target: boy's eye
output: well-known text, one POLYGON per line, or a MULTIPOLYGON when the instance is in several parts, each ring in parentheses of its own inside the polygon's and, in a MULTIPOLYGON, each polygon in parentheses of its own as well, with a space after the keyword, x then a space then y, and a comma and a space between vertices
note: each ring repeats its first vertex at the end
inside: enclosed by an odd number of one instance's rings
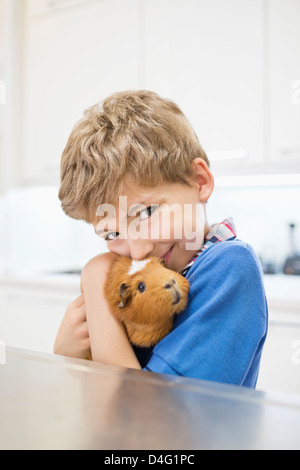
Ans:
POLYGON ((112 232, 110 233, 104 237, 104 240, 107 241, 115 240, 119 235, 119 233, 117 232, 112 232))
POLYGON ((153 213, 159 206, 157 205, 152 205, 144 209, 139 212, 139 218, 141 221, 150 218, 153 213))

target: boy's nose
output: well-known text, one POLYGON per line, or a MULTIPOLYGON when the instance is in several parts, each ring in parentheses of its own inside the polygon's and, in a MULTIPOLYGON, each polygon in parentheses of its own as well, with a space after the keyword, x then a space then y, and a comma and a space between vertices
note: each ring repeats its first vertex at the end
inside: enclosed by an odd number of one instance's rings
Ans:
POLYGON ((151 254, 154 250, 154 244, 148 240, 135 240, 127 239, 129 255, 132 259, 138 260, 142 260, 151 255, 151 254))

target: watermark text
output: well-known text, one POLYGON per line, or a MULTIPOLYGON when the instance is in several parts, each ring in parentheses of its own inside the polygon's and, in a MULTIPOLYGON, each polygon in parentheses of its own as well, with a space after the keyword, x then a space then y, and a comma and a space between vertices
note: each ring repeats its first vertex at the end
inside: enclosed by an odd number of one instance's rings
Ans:
POLYGON ((300 340, 294 340, 291 346, 294 351, 293 351, 292 355, 291 360, 294 365, 300 365, 300 340))
POLYGON ((5 365, 6 363, 6 346, 4 342, 2 341, 0 341, 0 365, 5 365))
POLYGON ((96 232, 99 236, 108 240, 113 240, 114 234, 118 234, 118 240, 124 240, 128 239, 133 240, 152 240, 161 241, 176 240, 185 241, 185 249, 190 250, 200 249, 204 240, 205 222, 204 204, 181 204, 177 203, 169 204, 165 203, 161 204, 153 204, 147 207, 142 204, 135 204, 128 208, 127 201, 127 196, 120 196, 118 209, 113 205, 105 203, 98 206, 96 213, 97 218, 102 219, 97 223, 96 232))
POLYGON ((300 80, 294 80, 292 84, 292 94, 291 99, 293 104, 298 105, 300 104, 300 80))
POLYGON ((6 104, 6 86, 4 81, 2 80, 0 80, 0 105, 3 104, 3 105, 6 104))

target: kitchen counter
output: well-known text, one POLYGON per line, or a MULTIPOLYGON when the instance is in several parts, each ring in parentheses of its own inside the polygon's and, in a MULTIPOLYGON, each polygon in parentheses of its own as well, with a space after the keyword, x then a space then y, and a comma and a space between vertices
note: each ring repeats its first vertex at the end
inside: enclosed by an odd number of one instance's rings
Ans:
POLYGON ((300 315, 300 276, 296 276, 280 274, 274 275, 264 275, 264 283, 269 305, 270 307, 281 308, 298 311, 300 315))
POLYGON ((44 354, 35 353, 7 347, 6 363, 0 366, 0 449, 124 449, 167 450, 203 449, 300 449, 300 398, 294 396, 271 394, 230 386, 121 368, 44 354))
MULTIPOLYGON (((80 274, 75 273, 73 274, 65 272, 22 272, 6 273, 0 270, 0 286, 11 286, 44 288, 57 289, 61 291, 74 291, 77 293, 80 289, 80 274)), ((269 304, 272 306, 286 307, 287 305, 293 309, 298 309, 300 314, 300 276, 289 276, 282 274, 264 275, 264 282, 269 304)))
POLYGON ((19 271, 7 273, 0 271, 0 286, 11 287, 39 288, 57 290, 61 292, 72 291, 80 291, 80 274, 71 274, 60 272, 25 272, 19 271))

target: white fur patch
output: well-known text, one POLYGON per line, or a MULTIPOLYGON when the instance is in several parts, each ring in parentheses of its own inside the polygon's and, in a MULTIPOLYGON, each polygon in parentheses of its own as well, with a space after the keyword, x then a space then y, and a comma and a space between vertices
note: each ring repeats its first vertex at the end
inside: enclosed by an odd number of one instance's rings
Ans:
POLYGON ((132 275, 140 271, 145 267, 147 263, 151 261, 150 259, 147 259, 139 261, 133 260, 132 261, 130 268, 128 272, 128 275, 132 275))

